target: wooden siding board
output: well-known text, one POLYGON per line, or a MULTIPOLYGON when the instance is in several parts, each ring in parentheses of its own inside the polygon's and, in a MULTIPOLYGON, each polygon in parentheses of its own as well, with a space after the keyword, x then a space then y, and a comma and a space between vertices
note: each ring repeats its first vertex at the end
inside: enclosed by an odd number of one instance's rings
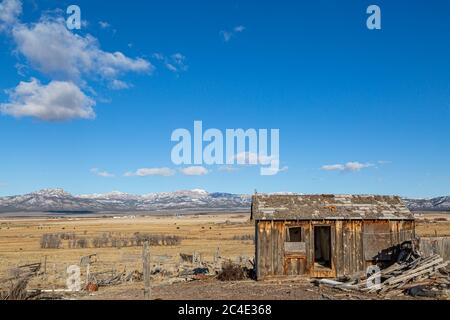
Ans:
POLYGON ((365 270, 364 257, 363 243, 362 230, 363 225, 362 222, 358 222, 357 227, 357 236, 356 240, 357 248, 357 271, 363 271, 365 270))
POLYGON ((254 233, 255 235, 255 260, 256 278, 258 279, 262 278, 261 277, 259 265, 260 255, 259 250, 260 246, 259 227, 259 222, 256 222, 255 225, 254 233))
POLYGON ((351 247, 352 247, 351 243, 352 239, 351 235, 352 231, 351 226, 351 222, 347 221, 345 222, 344 223, 344 275, 350 275, 352 270, 351 263, 351 247))
POLYGON ((334 250, 336 258, 336 270, 337 276, 339 276, 343 275, 343 250, 342 245, 343 247, 343 241, 342 237, 343 233, 342 226, 342 221, 337 221, 335 226, 336 232, 335 230, 335 235, 336 241, 334 250))
POLYGON ((369 221, 364 223, 363 229, 364 235, 363 243, 364 257, 365 261, 371 261, 375 257, 384 249, 390 248, 395 241, 396 241, 395 237, 396 235, 392 233, 392 228, 396 226, 388 221, 369 221))
POLYGON ((277 268, 275 273, 279 275, 283 274, 284 258, 284 239, 285 227, 284 223, 279 225, 277 237, 278 248, 278 252, 276 254, 277 264, 277 268))
POLYGON ((271 261, 271 233, 270 222, 269 222, 265 224, 264 232, 266 239, 265 243, 264 243, 266 255, 264 261, 266 273, 267 275, 271 275, 272 273, 270 259, 271 261))
POLYGON ((268 253, 267 249, 268 245, 268 240, 266 232, 266 226, 267 222, 261 222, 260 227, 260 239, 261 237, 260 248, 261 256, 260 263, 261 273, 263 277, 267 276, 268 275, 267 260, 268 253))

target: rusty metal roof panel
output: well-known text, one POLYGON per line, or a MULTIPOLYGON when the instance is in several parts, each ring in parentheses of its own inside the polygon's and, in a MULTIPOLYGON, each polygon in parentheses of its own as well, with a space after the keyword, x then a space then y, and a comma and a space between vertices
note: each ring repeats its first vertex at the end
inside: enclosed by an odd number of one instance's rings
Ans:
POLYGON ((338 219, 377 220, 381 219, 386 220, 414 220, 413 215, 398 196, 362 195, 279 195, 257 194, 253 196, 252 213, 253 220, 329 220, 338 219))

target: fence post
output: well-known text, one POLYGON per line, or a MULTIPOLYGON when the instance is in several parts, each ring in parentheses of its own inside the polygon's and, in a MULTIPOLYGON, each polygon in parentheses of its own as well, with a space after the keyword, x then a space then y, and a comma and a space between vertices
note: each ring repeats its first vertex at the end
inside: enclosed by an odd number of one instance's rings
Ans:
POLYGON ((150 280, 150 270, 151 272, 150 263, 150 246, 148 241, 145 241, 143 247, 142 260, 143 258, 143 267, 144 287, 144 299, 146 300, 150 300, 151 295, 150 280))
POLYGON ((47 257, 45 254, 44 261, 44 273, 46 276, 47 272, 47 257))

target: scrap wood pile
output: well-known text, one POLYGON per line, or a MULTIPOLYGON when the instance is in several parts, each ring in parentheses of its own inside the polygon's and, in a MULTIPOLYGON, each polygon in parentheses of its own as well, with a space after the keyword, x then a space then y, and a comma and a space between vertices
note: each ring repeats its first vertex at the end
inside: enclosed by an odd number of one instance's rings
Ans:
POLYGON ((97 291, 99 286, 100 287, 118 285, 123 283, 130 282, 137 282, 142 281, 143 274, 137 270, 127 273, 125 272, 117 273, 113 271, 100 272, 94 273, 89 274, 89 280, 87 285, 85 289, 88 291, 97 291))
POLYGON ((450 279, 449 261, 444 262, 443 258, 438 255, 434 255, 427 257, 423 257, 417 252, 410 242, 409 245, 402 244, 395 263, 390 266, 370 275, 355 274, 353 277, 338 281, 326 279, 314 281, 320 285, 324 285, 346 291, 354 290, 369 293, 377 293, 386 296, 393 296, 406 294, 417 297, 449 297, 450 279))
POLYGON ((381 276, 381 284, 377 286, 362 288, 360 289, 370 292, 376 292, 382 294, 388 293, 395 294, 407 293, 414 296, 426 296, 435 297, 447 294, 450 287, 450 274, 447 268, 448 262, 444 262, 442 258, 437 254, 427 258, 419 258, 409 263, 400 264, 396 263, 378 273, 371 275, 368 279, 370 283, 377 277, 381 276))
POLYGON ((16 268, 10 270, 10 277, 6 279, 0 280, 0 300, 26 300, 34 298, 36 294, 30 294, 26 289, 30 280, 39 274, 41 267, 41 263, 35 263, 33 264, 23 265, 16 268))

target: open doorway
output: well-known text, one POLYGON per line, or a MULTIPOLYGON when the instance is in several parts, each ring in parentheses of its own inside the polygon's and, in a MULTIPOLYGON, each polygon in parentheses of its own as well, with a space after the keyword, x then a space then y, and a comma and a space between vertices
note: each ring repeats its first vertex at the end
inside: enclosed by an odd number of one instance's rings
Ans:
POLYGON ((314 226, 314 268, 327 268, 332 269, 331 258, 331 226, 314 226))

